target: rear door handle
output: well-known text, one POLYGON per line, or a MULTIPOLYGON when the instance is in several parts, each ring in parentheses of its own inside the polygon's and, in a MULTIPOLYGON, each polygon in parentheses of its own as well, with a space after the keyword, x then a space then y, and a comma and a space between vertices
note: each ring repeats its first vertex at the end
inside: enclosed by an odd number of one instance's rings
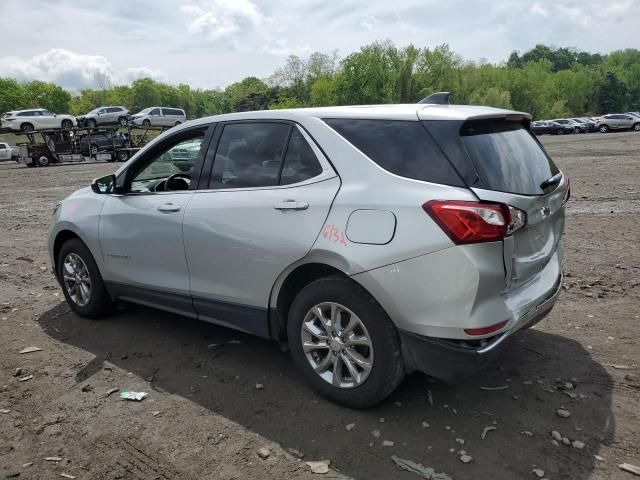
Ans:
POLYGON ((301 202, 293 200, 286 200, 279 203, 274 206, 275 209, 280 210, 306 210, 309 206, 309 202, 301 202))
POLYGON ((157 210, 163 213, 168 213, 177 212, 181 210, 181 206, 170 203, 166 203, 168 204, 158 205, 157 210))

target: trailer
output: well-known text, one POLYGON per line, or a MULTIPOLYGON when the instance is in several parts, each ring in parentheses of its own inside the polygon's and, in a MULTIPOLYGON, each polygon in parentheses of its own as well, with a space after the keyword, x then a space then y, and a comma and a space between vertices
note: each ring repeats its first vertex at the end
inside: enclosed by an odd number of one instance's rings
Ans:
POLYGON ((76 127, 69 129, 51 129, 22 133, 28 141, 18 143, 18 156, 16 161, 30 167, 44 167, 54 164, 88 162, 93 161, 122 162, 128 159, 167 127, 141 127, 129 125, 125 126, 112 126, 94 128, 82 127, 76 127))

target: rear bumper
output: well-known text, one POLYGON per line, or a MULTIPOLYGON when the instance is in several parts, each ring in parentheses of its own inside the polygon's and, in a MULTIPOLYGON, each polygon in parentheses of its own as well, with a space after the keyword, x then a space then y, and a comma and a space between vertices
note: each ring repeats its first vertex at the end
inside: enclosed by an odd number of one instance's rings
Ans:
POLYGON ((531 327, 543 319, 552 309, 561 291, 562 279, 561 275, 557 278, 556 286, 550 295, 519 318, 510 329, 475 346, 463 341, 426 337, 405 331, 399 331, 402 344, 402 352, 406 370, 409 372, 417 370, 446 382, 456 382, 464 379, 483 369, 495 360, 505 347, 507 339, 517 331, 531 327))

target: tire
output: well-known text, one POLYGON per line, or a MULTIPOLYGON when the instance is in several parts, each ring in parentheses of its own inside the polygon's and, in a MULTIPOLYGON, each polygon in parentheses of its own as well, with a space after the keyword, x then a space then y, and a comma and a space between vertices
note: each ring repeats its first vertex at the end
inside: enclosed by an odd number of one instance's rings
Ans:
POLYGON ((639 132, 640 130, 640 123, 637 123, 633 125, 632 128, 634 131, 639 132))
POLYGON ((66 119, 61 122, 61 128, 67 130, 72 128, 73 126, 73 124, 71 120, 66 119))
POLYGON ((181 122, 180 121, 176 121, 174 125, 175 126, 177 126, 181 124, 181 122))
POLYGON ((578 134, 583 133, 581 129, 579 127, 575 127, 574 129, 574 133, 578 134))
POLYGON ((91 318, 98 318, 106 316, 112 311, 113 303, 107 291, 95 261, 89 250, 81 240, 74 238, 63 243, 56 261, 56 272, 66 300, 73 311, 82 317, 91 318), (81 267, 74 270, 79 274, 71 276, 69 268, 74 265, 81 267), (73 285, 78 285, 81 283, 84 287, 73 289, 73 285), (72 277, 68 281, 64 278, 66 272, 68 277, 72 277), (85 293, 88 285, 88 294, 85 293), (79 263, 76 258, 81 259, 79 263))
POLYGON ((118 120, 118 124, 123 127, 128 125, 128 122, 126 117, 120 117, 118 120))
POLYGON ((561 129, 558 129, 556 133, 558 135, 563 135, 564 133, 565 132, 561 129))
POLYGON ((142 124, 144 127, 148 127, 152 125, 151 124, 150 120, 146 119, 142 122, 142 124))
POLYGON ((50 161, 49 157, 45 155, 41 155, 41 156, 37 158, 36 162, 38 167, 46 167, 49 165, 50 161))
POLYGON ((34 126, 30 123, 22 123, 20 127, 21 132, 26 133, 30 133, 34 131, 34 126))
MULTIPOLYGON (((404 369, 398 332, 386 313, 373 297, 362 287, 350 279, 340 276, 330 276, 314 281, 302 289, 295 298, 289 311, 287 328, 289 345, 294 363, 318 393, 335 403, 354 408, 365 408, 377 404, 395 390, 404 377, 404 369), (317 315, 312 312, 319 306, 326 316, 331 314, 331 305, 339 306, 343 313, 339 314, 341 330, 355 318, 359 323, 350 333, 361 339, 369 339, 369 346, 344 344, 334 336, 330 347, 326 346, 304 353, 303 341, 321 343, 321 339, 310 334, 311 330, 302 327, 313 322, 312 328, 327 336, 325 331, 314 325, 322 325, 317 315), (352 352, 355 348, 360 360, 370 361, 370 369, 363 368, 355 373, 361 379, 357 382, 342 358, 354 359, 352 352), (351 382, 345 381, 343 385, 335 385, 329 382, 335 381, 333 358, 337 358, 345 370, 337 377, 341 380, 350 378, 351 382), (326 365, 322 377, 312 366, 313 361, 315 366, 326 365)), ((358 370, 357 362, 350 360, 350 365, 358 370)))
POLYGON ((116 155, 118 161, 123 162, 127 161, 129 157, 129 152, 126 150, 119 150, 116 155))
POLYGON ((97 127, 97 123, 95 119, 88 119, 86 122, 87 127, 93 129, 97 127))
POLYGON ((608 125, 604 124, 598 128, 598 129, 600 133, 606 133, 610 130, 609 129, 608 125))
POLYGON ((93 156, 97 155, 99 153, 99 149, 98 145, 94 144, 91 144, 90 149, 90 155, 93 156))

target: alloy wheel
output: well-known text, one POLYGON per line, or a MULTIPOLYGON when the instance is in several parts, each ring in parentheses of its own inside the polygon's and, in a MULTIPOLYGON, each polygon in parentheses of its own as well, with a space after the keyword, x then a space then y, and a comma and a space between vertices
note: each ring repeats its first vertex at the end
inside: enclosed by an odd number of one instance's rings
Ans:
POLYGON ((69 253, 65 258, 63 264, 63 278, 64 286, 70 299, 78 306, 83 307, 87 305, 91 298, 91 281, 88 269, 83 259, 77 253, 69 253))
POLYGON ((331 302, 324 302, 316 305, 309 310, 302 323, 301 334, 302 347, 304 354, 315 373, 328 383, 339 388, 351 388, 359 386, 365 382, 371 371, 373 364, 373 349, 370 336, 365 326, 358 316, 347 308, 339 304, 331 302))

